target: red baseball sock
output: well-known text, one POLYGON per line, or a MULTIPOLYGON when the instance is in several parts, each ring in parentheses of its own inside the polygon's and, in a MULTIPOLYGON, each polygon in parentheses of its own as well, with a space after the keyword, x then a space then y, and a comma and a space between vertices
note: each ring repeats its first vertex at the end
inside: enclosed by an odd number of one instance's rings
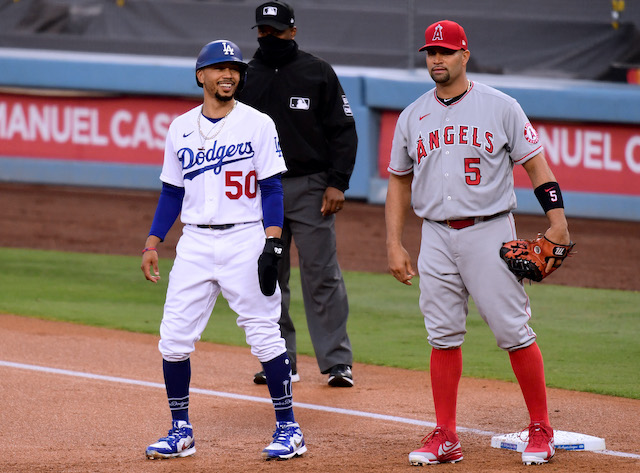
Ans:
POLYGON ((533 344, 525 348, 509 352, 510 361, 515 375, 518 381, 526 403, 530 416, 531 422, 543 422, 549 425, 548 408, 543 359, 538 345, 534 342, 533 344))
POLYGON ((461 348, 441 350, 433 348, 431 352, 430 367, 432 390, 436 415, 436 419, 438 426, 445 427, 454 432, 456 431, 456 412, 458 387, 462 372, 463 362, 461 348))

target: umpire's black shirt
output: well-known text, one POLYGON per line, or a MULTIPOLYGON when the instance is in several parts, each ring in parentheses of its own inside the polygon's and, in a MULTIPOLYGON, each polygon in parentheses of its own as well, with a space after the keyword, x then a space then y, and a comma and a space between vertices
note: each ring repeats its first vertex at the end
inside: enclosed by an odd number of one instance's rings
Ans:
POLYGON ((293 42, 295 46, 287 56, 268 63, 259 48, 250 62, 244 87, 238 95, 239 100, 269 115, 275 122, 279 136, 281 147, 288 170, 282 177, 294 177, 328 171, 328 185, 344 191, 348 188, 356 157, 357 137, 353 115, 345 94, 333 69, 327 62, 303 51, 293 42))

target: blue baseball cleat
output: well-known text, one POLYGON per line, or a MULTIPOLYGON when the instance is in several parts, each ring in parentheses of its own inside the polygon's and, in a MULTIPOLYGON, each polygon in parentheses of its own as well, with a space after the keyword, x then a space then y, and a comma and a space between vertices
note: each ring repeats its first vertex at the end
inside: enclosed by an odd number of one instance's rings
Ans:
POLYGON ((277 422, 275 431, 272 443, 262 451, 262 457, 266 460, 276 459, 281 460, 286 460, 296 456, 300 456, 307 451, 302 433, 298 423, 291 422, 277 422))
POLYGON ((166 459, 178 457, 183 457, 190 456, 196 452, 192 426, 185 421, 179 420, 174 422, 166 437, 161 438, 155 443, 147 447, 146 454, 147 459, 166 459))

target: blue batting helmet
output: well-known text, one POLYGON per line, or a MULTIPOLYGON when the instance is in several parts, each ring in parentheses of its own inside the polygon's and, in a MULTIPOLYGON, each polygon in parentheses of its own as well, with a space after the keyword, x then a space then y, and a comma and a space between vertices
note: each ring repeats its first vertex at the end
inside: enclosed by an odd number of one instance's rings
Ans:
MULTIPOLYGON (((218 40, 206 44, 201 50, 197 58, 195 72, 205 67, 215 64, 228 62, 235 63, 240 67, 240 81, 238 85, 237 91, 241 90, 244 84, 246 72, 248 65, 244 62, 240 48, 233 42, 226 40, 218 40)), ((196 73, 196 81, 199 87, 204 86, 198 79, 196 73)))

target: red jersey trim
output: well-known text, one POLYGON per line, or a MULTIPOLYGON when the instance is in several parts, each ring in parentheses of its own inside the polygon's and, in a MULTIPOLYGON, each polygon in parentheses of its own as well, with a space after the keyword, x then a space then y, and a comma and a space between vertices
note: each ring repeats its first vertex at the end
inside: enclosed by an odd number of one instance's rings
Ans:
POLYGON ((403 170, 397 170, 389 166, 387 169, 390 172, 396 174, 406 174, 413 170, 413 166, 407 169, 403 170))
POLYGON ((542 145, 540 146, 531 152, 520 158, 516 160, 513 161, 516 163, 518 163, 523 160, 527 158, 532 155, 537 154, 542 150, 543 146, 542 145))

